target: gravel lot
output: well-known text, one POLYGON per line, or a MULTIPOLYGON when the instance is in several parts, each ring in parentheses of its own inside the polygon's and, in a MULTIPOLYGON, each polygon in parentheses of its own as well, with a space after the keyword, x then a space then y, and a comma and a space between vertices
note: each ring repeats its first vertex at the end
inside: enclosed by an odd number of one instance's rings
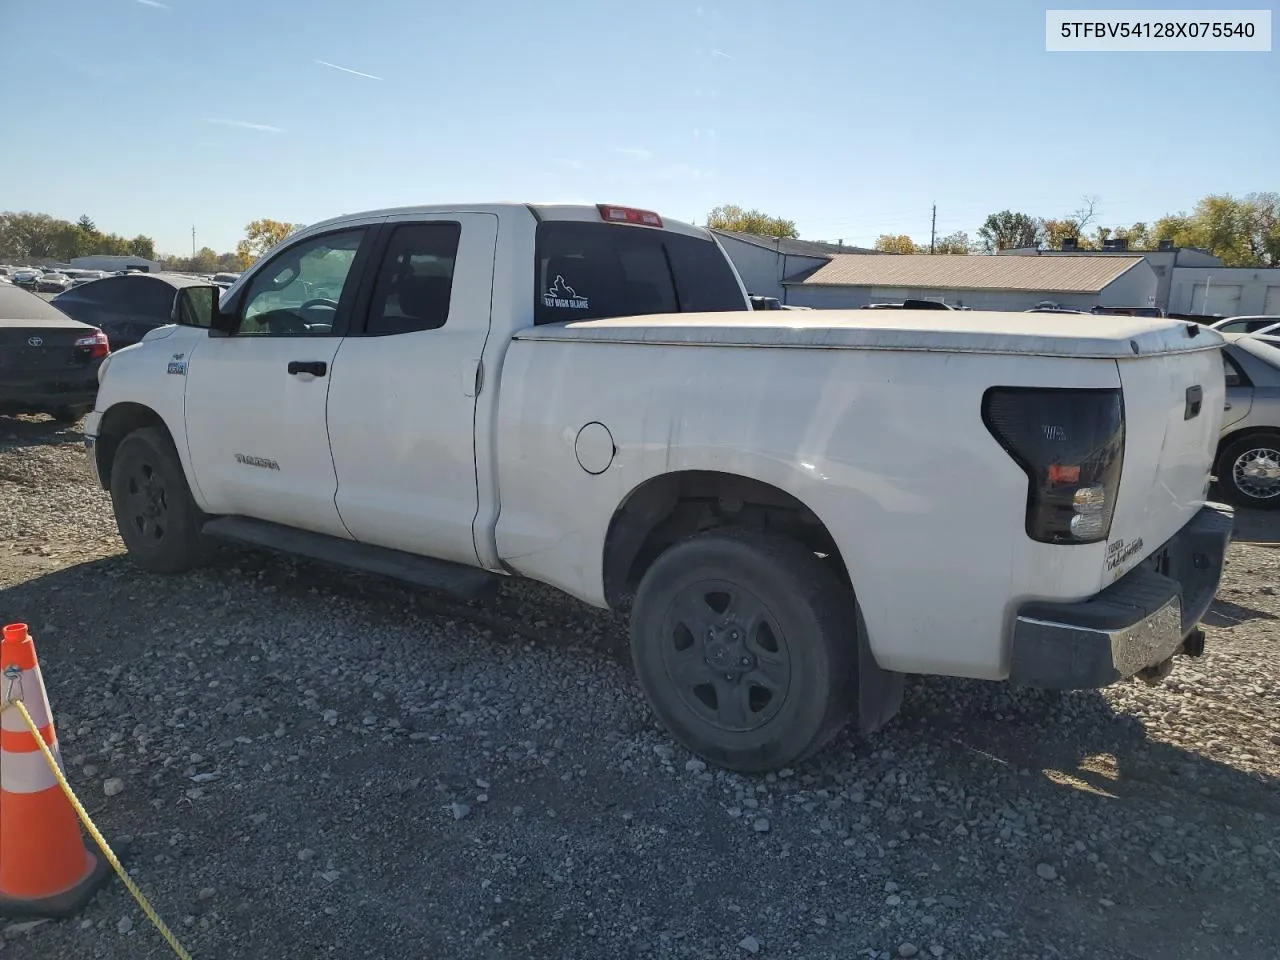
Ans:
MULTIPOLYGON (((532 584, 509 584, 495 603, 466 606, 366 578, 260 554, 227 552, 204 572, 171 580, 138 573, 122 555, 107 499, 85 476, 78 433, 40 417, 0 420, 0 618, 33 625, 72 782, 153 902, 197 958, 423 957, 972 958, 1276 958, 1280 936, 1280 654, 1277 644, 1280 517, 1242 515, 1202 661, 1182 660, 1161 688, 1128 682, 1101 693, 1047 694, 940 678, 911 681, 902 716, 867 743, 844 737, 811 764, 760 780, 706 769, 654 726, 630 669, 623 622, 532 584)), ((27 928, 11 924, 0 938, 2 960, 166 957, 167 948, 114 880, 77 919, 27 928)))

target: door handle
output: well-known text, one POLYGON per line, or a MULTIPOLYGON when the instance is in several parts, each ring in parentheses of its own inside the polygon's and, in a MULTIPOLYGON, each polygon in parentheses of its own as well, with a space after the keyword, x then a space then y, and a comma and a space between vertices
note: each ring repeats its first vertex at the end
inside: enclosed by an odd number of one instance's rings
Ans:
POLYGON ((1203 393, 1201 386, 1197 385, 1186 388, 1185 394, 1184 415, 1184 420, 1189 420, 1195 418, 1200 414, 1202 405, 1203 393))
POLYGON ((318 377, 322 377, 326 375, 327 369, 327 364, 323 361, 290 361, 287 368, 289 375, 296 375, 305 373, 318 377))
POLYGON ((1224 411, 1228 411, 1232 409, 1232 404, 1228 402, 1224 404, 1224 411))

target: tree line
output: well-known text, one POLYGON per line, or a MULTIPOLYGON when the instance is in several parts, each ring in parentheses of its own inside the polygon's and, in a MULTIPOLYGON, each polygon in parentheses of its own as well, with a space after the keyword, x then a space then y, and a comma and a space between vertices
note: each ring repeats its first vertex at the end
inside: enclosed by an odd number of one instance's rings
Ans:
POLYGON ((74 223, 54 218, 46 214, 27 212, 2 212, 0 216, 0 261, 30 263, 50 260, 67 261, 71 258, 96 254, 133 255, 150 259, 155 259, 155 245, 150 237, 139 235, 131 239, 99 230, 91 218, 84 216, 74 223))
POLYGON ((42 213, 5 211, 0 213, 0 263, 39 264, 51 261, 66 263, 77 257, 97 255, 131 255, 162 263, 166 269, 184 272, 209 273, 223 271, 234 272, 246 269, 270 248, 303 226, 269 219, 255 220, 246 225, 244 238, 239 241, 234 251, 220 253, 207 246, 200 249, 193 256, 157 255, 153 239, 141 234, 131 239, 101 231, 89 216, 81 216, 75 223, 42 213))
MULTIPOLYGON (((1108 227, 1100 224, 1096 213, 1098 197, 1085 197, 1075 211, 1055 217, 1040 217, 1007 209, 988 215, 972 240, 967 232, 959 231, 934 239, 932 246, 905 234, 881 234, 873 245, 877 251, 899 254, 978 254, 1018 248, 1060 249, 1064 240, 1074 239, 1081 250, 1101 249, 1109 239, 1125 239, 1134 250, 1155 249, 1160 240, 1170 240, 1175 246, 1200 248, 1220 257, 1227 266, 1280 267, 1280 192, 1259 192, 1237 197, 1227 194, 1205 196, 1190 211, 1166 215, 1153 221, 1108 227)), ((723 205, 711 211, 706 222, 708 227, 774 237, 799 238, 794 221, 733 205, 723 205)))

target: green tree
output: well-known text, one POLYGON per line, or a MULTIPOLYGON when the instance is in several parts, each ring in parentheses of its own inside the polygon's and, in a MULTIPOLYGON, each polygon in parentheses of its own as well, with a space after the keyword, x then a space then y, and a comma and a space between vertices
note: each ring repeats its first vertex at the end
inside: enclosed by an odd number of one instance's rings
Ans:
POLYGON ((1271 267, 1280 266, 1280 193, 1274 192, 1250 193, 1241 202, 1241 215, 1245 244, 1257 265, 1271 267))
POLYGON ((265 219, 251 221, 245 228, 245 236, 237 245, 236 252, 243 268, 246 268, 258 259, 266 252, 301 227, 303 225, 265 219))
POLYGON ((244 266, 238 254, 234 252, 228 252, 217 255, 216 271, 221 272, 238 272, 242 270, 244 266))
MULTIPOLYGON (((908 235, 893 235, 883 234, 878 237, 874 244, 874 249, 880 252, 895 254, 915 254, 923 251, 908 235)), ((927 252, 926 248, 923 252, 927 252)))
POLYGON ((794 221, 767 215, 756 209, 747 210, 735 205, 724 205, 714 208, 708 215, 706 225, 710 228, 770 237, 797 238, 799 235, 794 221))
POLYGON ((978 232, 983 248, 988 252, 993 253, 998 250, 1039 246, 1042 239, 1041 221, 1024 213, 1006 210, 989 215, 978 232))
MULTIPOLYGON (((951 234, 936 238, 933 247, 934 254, 966 255, 972 252, 974 246, 966 232, 958 231, 951 234)), ((921 252, 928 252, 928 248, 924 247, 921 252)))
POLYGON ((143 235, 138 235, 128 242, 129 253, 136 256, 151 260, 155 260, 155 252, 154 241, 150 238, 143 235))

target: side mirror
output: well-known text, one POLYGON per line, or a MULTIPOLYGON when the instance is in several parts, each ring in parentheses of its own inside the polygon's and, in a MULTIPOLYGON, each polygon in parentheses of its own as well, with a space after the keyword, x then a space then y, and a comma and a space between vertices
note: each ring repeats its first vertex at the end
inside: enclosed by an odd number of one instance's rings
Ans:
POLYGON ((209 336, 229 336, 235 331, 235 316, 220 311, 219 300, 222 290, 216 285, 200 285, 180 288, 175 299, 173 321, 180 325, 209 329, 209 336))

